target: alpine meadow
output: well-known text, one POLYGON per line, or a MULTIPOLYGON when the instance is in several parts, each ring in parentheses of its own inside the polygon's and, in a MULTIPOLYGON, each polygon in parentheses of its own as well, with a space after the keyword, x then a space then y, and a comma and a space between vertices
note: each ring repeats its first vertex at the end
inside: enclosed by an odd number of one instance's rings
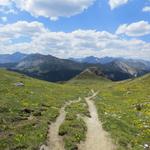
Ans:
POLYGON ((0 150, 150 150, 150 0, 145 0, 54 0, 0 0, 0 150))

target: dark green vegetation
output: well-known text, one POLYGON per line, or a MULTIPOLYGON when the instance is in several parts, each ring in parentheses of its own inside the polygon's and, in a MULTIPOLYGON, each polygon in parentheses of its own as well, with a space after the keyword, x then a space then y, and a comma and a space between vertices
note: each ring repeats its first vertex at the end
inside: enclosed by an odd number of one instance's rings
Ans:
POLYGON ((150 74, 133 80, 128 80, 120 82, 113 82, 101 76, 97 77, 93 72, 89 74, 86 71, 79 76, 65 84, 55 84, 37 80, 16 73, 0 70, 0 121, 0 149, 4 150, 7 149, 24 150, 22 149, 30 150, 37 149, 41 144, 46 143, 48 127, 48 123, 55 121, 56 117, 58 116, 59 110, 68 100, 77 100, 79 96, 82 98, 81 102, 72 104, 66 108, 67 115, 65 121, 60 128, 59 134, 64 136, 65 146, 67 150, 71 150, 76 149, 76 144, 85 139, 86 127, 84 121, 77 115, 88 115, 88 109, 83 97, 87 95, 90 90, 100 91, 95 101, 100 119, 103 123, 104 129, 109 132, 111 136, 118 145, 118 150, 125 150, 129 149, 134 150, 143 150, 144 144, 149 144, 150 134, 150 126, 149 128, 150 120, 150 74), (15 83, 19 83, 24 83, 24 86, 16 86, 15 83))
POLYGON ((146 64, 142 62, 138 62, 123 60, 115 60, 112 62, 105 64, 98 64, 80 63, 73 61, 64 59, 60 59, 49 55, 33 54, 28 56, 24 59, 19 62, 13 69, 20 72, 24 73, 33 77, 37 77, 37 78, 55 82, 58 81, 64 81, 69 80, 79 74, 87 68, 93 66, 94 66, 100 69, 108 78, 116 81, 131 78, 135 76, 139 76, 145 74, 145 73, 150 71, 150 63, 146 64))
POLYGON ((36 78, 54 82, 61 81, 66 81, 81 73, 87 66, 91 66, 86 64, 81 64, 70 60, 62 59, 57 58, 50 55, 32 54, 27 57, 19 62, 16 66, 11 69, 28 75, 32 77, 36 77, 36 78))
POLYGON ((112 80, 116 81, 128 79, 137 76, 135 77, 140 76, 146 73, 150 72, 150 62, 145 60, 135 59, 126 59, 119 57, 120 58, 110 57, 106 57, 100 58, 92 56, 89 57, 88 57, 77 59, 71 59, 77 62, 79 62, 91 64, 101 64, 101 68, 103 73, 112 80))
POLYGON ((101 58, 93 57, 93 56, 77 60, 75 59, 61 59, 50 55, 34 54, 23 54, 18 52, 11 55, 10 54, 6 55, 0 55, 0 67, 4 67, 10 70, 26 74, 26 75, 40 79, 53 82, 62 81, 67 81, 73 78, 77 75, 78 75, 86 69, 90 67, 96 67, 101 70, 104 76, 114 81, 118 81, 127 79, 132 78, 143 75, 149 72, 150 72, 150 61, 119 58, 111 58, 107 57, 101 58))

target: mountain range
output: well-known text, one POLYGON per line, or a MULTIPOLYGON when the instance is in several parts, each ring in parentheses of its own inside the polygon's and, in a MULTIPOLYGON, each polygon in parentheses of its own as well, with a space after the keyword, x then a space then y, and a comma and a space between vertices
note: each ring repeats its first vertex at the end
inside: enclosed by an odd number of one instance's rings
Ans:
POLYGON ((97 68, 93 71, 100 72, 102 73, 97 74, 98 76, 102 75, 109 79, 116 81, 121 80, 123 80, 143 75, 149 72, 150 72, 150 63, 149 61, 133 59, 116 58, 110 57, 99 58, 92 56, 84 58, 74 59, 76 58, 64 59, 57 58, 51 55, 33 54, 26 55, 18 52, 11 55, 10 54, 6 55, 0 55, 0 67, 4 67, 10 70, 11 70, 26 74, 32 77, 35 77, 40 79, 54 82, 61 81, 66 81, 77 76, 79 77, 86 69, 86 73, 88 68, 97 68))
POLYGON ((71 60, 82 63, 98 64, 108 64, 113 62, 117 62, 115 61, 119 62, 119 61, 129 64, 127 65, 131 65, 135 67, 137 66, 138 67, 146 67, 146 69, 150 69, 150 61, 148 61, 140 59, 127 59, 120 57, 104 57, 100 58, 92 56, 88 56, 90 57, 78 58, 70 58, 70 60, 71 60))
POLYGON ((119 57, 115 58, 116 57, 106 57, 100 58, 92 56, 88 56, 90 57, 80 58, 70 58, 71 60, 82 63, 93 64, 100 64, 104 74, 106 74, 107 77, 113 80, 121 80, 130 78, 140 76, 146 73, 150 72, 150 61, 143 60, 137 59, 127 59, 119 57))
MULTIPOLYGON (((106 57, 100 58, 92 56, 87 56, 89 57, 79 58, 71 58, 69 59, 77 62, 84 63, 99 64, 105 64, 113 61, 116 60, 116 58, 113 57, 106 57)), ((118 57, 117 60, 118 59, 119 59, 118 57)))
POLYGON ((19 53, 21 52, 17 52, 13 54, 1 54, 0 57, 0 64, 12 63, 16 63, 20 61, 26 57, 27 55, 28 54, 19 53))
POLYGON ((45 80, 54 82, 59 81, 64 81, 68 80, 72 78, 81 72, 90 65, 79 63, 69 60, 65 59, 61 59, 54 57, 50 55, 32 54, 30 55, 29 55, 18 63, 12 68, 11 69, 19 72, 24 73, 30 76, 45 80))

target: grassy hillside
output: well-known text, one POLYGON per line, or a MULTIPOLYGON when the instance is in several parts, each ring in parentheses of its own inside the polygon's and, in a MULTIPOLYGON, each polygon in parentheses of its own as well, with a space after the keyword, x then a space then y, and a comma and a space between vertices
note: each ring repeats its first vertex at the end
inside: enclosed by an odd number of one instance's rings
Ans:
POLYGON ((103 123, 104 128, 111 133, 112 137, 119 143, 120 147, 119 149, 122 150, 130 149, 135 150, 141 150, 143 149, 145 144, 146 144, 150 145, 149 141, 150 137, 150 83, 150 75, 146 75, 146 76, 132 80, 128 80, 124 82, 117 83, 110 87, 105 89, 101 90, 98 97, 97 96, 96 104, 98 109, 99 115, 103 123))
POLYGON ((128 149, 135 150, 143 150, 146 144, 150 145, 149 138, 150 140, 150 74, 132 80, 128 80, 120 82, 112 82, 103 78, 96 78, 92 79, 91 77, 83 79, 78 78, 71 81, 70 80, 70 84, 75 84, 73 85, 78 87, 88 89, 88 90, 93 89, 100 92, 99 93, 95 101, 98 111, 99 117, 103 124, 104 130, 108 131, 114 140, 118 145, 118 150, 124 150, 128 149))
POLYGON ((9 72, 5 70, 0 70, 0 149, 3 150, 7 149, 16 150, 31 150, 36 149, 47 140, 48 123, 49 123, 55 120, 56 117, 58 116, 60 107, 67 101, 76 99, 85 93, 79 89, 72 86, 55 84, 42 81, 27 77, 23 75, 12 72, 9 72), (17 87, 15 84, 20 82, 25 85, 17 87))
POLYGON ((54 122, 59 113, 59 109, 64 105, 66 101, 73 100, 77 100, 79 96, 82 98, 81 102, 76 103, 66 108, 67 114, 65 121, 60 128, 59 135, 65 135, 64 140, 66 149, 71 150, 76 149, 76 144, 85 139, 86 127, 84 122, 77 117, 78 114, 88 115, 88 109, 83 97, 87 95, 91 89, 100 92, 95 100, 101 122, 102 121, 104 129, 108 131, 114 140, 119 145, 117 150, 142 150, 145 144, 149 144, 150 134, 150 85, 150 74, 133 80, 128 80, 120 82, 113 82, 102 77, 96 77, 92 75, 84 74, 84 76, 76 78, 63 85, 59 84, 55 84, 38 80, 19 74, 13 72, 9 72, 5 70, 0 70, 0 142, 0 149, 3 150, 7 149, 16 150, 32 150, 36 149, 47 140, 48 123, 54 122), (24 86, 18 86, 14 85, 19 82, 24 84, 24 86))

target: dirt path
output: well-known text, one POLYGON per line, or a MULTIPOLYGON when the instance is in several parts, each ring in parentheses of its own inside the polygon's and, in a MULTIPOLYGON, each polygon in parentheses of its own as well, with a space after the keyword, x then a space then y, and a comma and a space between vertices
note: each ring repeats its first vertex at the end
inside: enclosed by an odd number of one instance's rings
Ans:
MULTIPOLYGON (((78 149, 81 150, 115 150, 116 148, 116 147, 112 142, 107 133, 103 130, 101 122, 99 120, 96 108, 93 100, 97 94, 92 90, 91 89, 92 95, 93 96, 86 97, 85 100, 88 105, 90 114, 91 117, 82 117, 84 120, 87 126, 87 134, 86 141, 78 145, 78 149)), ((73 103, 76 103, 81 101, 81 98, 80 98, 76 101, 71 101, 67 103, 60 109, 60 113, 55 122, 50 125, 49 127, 48 140, 47 145, 49 146, 42 145, 40 149, 41 150, 65 150, 64 148, 63 137, 62 137, 58 135, 60 126, 64 122, 66 115, 65 108, 73 103)))
POLYGON ((60 136, 59 136, 58 132, 59 134, 59 129, 61 125, 64 121, 66 116, 65 108, 73 103, 76 103, 82 100, 81 99, 80 97, 79 99, 75 101, 71 101, 65 104, 60 110, 59 116, 57 117, 56 121, 49 126, 48 140, 47 145, 48 143, 48 146, 42 145, 40 149, 41 150, 65 150, 64 147, 63 138, 60 136))
POLYGON ((111 140, 108 136, 106 132, 103 130, 101 122, 99 121, 97 111, 93 101, 92 100, 97 94, 92 89, 92 96, 85 98, 86 101, 89 107, 89 111, 91 116, 91 118, 85 117, 83 118, 86 124, 88 129, 87 134, 86 141, 81 143, 78 147, 79 149, 80 150, 115 150, 115 146, 113 145, 111 140))

